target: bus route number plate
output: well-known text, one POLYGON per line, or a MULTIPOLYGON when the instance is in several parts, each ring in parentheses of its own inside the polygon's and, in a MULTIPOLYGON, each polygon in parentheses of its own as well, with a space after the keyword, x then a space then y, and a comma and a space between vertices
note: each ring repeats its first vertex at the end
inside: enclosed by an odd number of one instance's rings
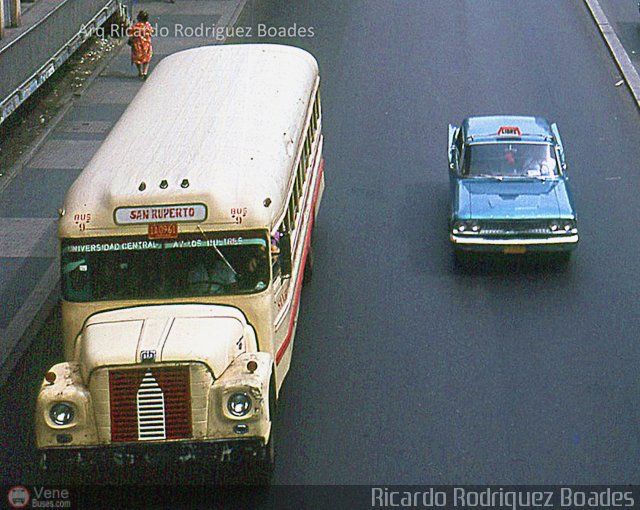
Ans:
POLYGON ((148 225, 148 239, 176 239, 178 235, 178 229, 176 221, 171 223, 152 223, 148 225))

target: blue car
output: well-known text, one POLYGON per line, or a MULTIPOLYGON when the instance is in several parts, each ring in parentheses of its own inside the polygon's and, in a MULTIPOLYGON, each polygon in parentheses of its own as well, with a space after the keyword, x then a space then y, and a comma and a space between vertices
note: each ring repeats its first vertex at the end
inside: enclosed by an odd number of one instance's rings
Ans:
POLYGON ((527 116, 478 116, 465 119, 461 126, 448 125, 448 152, 451 202, 450 241, 458 254, 466 252, 493 252, 511 254, 521 254, 537 251, 562 252, 565 259, 577 245, 579 239, 576 213, 570 192, 563 146, 556 124, 549 124, 544 118, 527 116))

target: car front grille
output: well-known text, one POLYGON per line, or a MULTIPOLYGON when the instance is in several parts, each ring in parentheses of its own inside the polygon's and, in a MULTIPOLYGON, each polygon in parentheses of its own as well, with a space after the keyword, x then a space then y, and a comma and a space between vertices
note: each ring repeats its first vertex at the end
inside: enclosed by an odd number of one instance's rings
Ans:
POLYGON ((549 221, 545 221, 513 220, 508 221, 497 221, 481 222, 481 226, 480 235, 494 235, 498 236, 503 235, 548 235, 553 232, 549 229, 549 221))
POLYGON ((190 384, 190 373, 188 366, 150 366, 142 368, 109 370, 109 386, 111 429, 111 441, 116 442, 141 441, 192 438, 192 426, 190 384))

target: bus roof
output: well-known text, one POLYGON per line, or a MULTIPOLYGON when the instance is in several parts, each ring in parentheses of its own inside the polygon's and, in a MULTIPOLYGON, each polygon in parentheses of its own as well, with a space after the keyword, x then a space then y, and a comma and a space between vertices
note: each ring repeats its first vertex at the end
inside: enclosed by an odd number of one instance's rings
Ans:
MULTIPOLYGON (((116 209, 135 207, 204 204, 206 219, 199 225, 218 228, 247 228, 269 227, 284 213, 298 147, 303 140, 307 112, 318 82, 318 67, 314 58, 304 50, 290 46, 266 44, 239 44, 202 47, 179 52, 162 59, 94 156, 67 193, 59 228, 60 237, 84 237, 116 234, 116 209), (244 216, 240 225, 235 221, 239 210, 244 216)), ((185 223, 181 227, 193 231, 196 225, 185 223)))

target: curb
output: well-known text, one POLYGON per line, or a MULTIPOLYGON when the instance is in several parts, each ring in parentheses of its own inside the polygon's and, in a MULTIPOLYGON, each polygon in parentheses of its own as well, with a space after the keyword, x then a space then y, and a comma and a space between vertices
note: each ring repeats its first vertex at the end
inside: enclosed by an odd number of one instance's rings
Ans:
POLYGON ((0 185, 0 194, 10 185, 13 180, 26 166, 29 161, 34 157, 36 152, 40 149, 50 134, 55 129, 62 119, 73 105, 73 98, 69 97, 58 113, 53 117, 46 128, 34 141, 20 157, 3 175, 4 179, 0 185))
MULTIPOLYGON (((109 56, 95 68, 94 72, 85 81, 81 91, 76 91, 71 93, 61 108, 51 120, 44 131, 38 136, 25 152, 4 174, 5 177, 0 185, 0 193, 2 193, 11 183, 16 176, 21 172, 40 149, 49 136, 58 125, 74 104, 77 97, 81 97, 86 89, 104 70, 116 56, 120 52, 121 48, 117 46, 109 56)), ((119 46, 123 45, 123 41, 119 41, 119 46)))
MULTIPOLYGON (((59 295, 59 259, 56 255, 40 280, 35 286, 27 299, 16 313, 5 332, 7 338, 17 339, 14 344, 0 364, 0 386, 4 385, 7 379, 31 344, 31 337, 36 335, 57 303, 59 295)), ((116 47, 110 55, 101 62, 83 84, 82 90, 72 93, 60 110, 51 120, 47 127, 20 158, 5 174, 6 178, 0 186, 0 194, 5 190, 41 148, 49 137, 86 89, 104 70, 119 53, 122 48, 116 47)))
POLYGON ((229 19, 228 26, 235 26, 236 23, 243 12, 246 6, 248 0, 244 0, 240 1, 236 9, 229 19))
POLYGON ((640 109, 640 76, 605 14, 597 0, 584 0, 585 3, 593 18, 623 77, 636 102, 636 106, 640 109))
POLYGON ((19 339, 6 356, 1 365, 0 378, 0 387, 4 386, 24 354, 29 348, 33 339, 47 319, 58 302, 59 294, 59 258, 55 257, 34 289, 15 315, 9 326, 5 331, 6 337, 19 339))

